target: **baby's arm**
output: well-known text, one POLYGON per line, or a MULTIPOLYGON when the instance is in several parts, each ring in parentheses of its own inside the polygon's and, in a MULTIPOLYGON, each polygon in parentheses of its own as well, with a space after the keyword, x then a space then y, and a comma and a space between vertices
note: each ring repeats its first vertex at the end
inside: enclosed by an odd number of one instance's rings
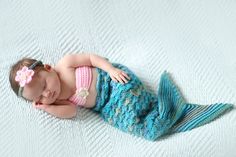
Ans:
POLYGON ((66 100, 65 101, 61 101, 53 103, 54 104, 46 105, 47 104, 34 105, 35 108, 44 110, 45 111, 49 113, 54 116, 58 117, 59 118, 72 118, 76 116, 77 111, 77 107, 73 104, 70 102, 66 100))
POLYGON ((77 68, 75 67, 84 66, 90 66, 97 67, 104 70, 104 71, 108 72, 112 69, 114 68, 110 62, 103 57, 100 56, 95 54, 89 53, 83 53, 79 54, 70 54, 66 55, 60 60, 58 64, 61 66, 68 67, 77 68))
POLYGON ((113 66, 106 58, 99 56, 95 54, 84 53, 82 54, 70 54, 65 56, 59 61, 58 65, 64 67, 70 67, 75 68, 81 66, 90 66, 97 67, 109 73, 109 74, 113 81, 123 83, 121 84, 129 82, 127 80, 127 79, 129 80, 130 79, 128 75, 123 71, 117 68, 113 67, 113 66))

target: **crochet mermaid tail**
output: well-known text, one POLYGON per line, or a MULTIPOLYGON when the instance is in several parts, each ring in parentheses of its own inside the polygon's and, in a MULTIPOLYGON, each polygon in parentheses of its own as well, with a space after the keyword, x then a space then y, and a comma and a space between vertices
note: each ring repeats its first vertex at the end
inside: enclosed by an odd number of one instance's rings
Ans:
POLYGON ((117 63, 113 63, 113 66, 123 70, 128 74, 131 79, 129 82, 123 85, 112 81, 108 73, 98 68, 96 69, 98 73, 96 89, 97 89, 97 93, 96 104, 93 110, 98 112, 105 121, 117 128, 125 132, 138 136, 143 137, 146 139, 154 141, 163 135, 177 132, 181 132, 193 129, 211 121, 226 111, 232 109, 233 105, 229 104, 216 104, 207 106, 194 104, 190 104, 185 102, 178 89, 170 78, 167 72, 162 74, 157 95, 146 88, 136 75, 125 66, 117 63))
POLYGON ((158 98, 159 102, 158 105, 162 106, 160 102, 164 102, 163 108, 166 108, 162 110, 159 110, 161 116, 161 114, 163 114, 163 118, 169 117, 167 115, 168 112, 170 117, 173 110, 177 110, 183 106, 184 106, 181 110, 181 114, 177 116, 178 120, 168 131, 168 133, 181 132, 187 131, 205 124, 208 123, 221 115, 227 111, 232 109, 234 105, 230 104, 219 103, 208 105, 203 105, 186 103, 177 87, 170 78, 168 74, 168 73, 164 72, 162 75, 158 92, 158 98), (173 106, 172 106, 168 104, 173 104, 173 106), (168 95, 170 96, 165 96, 168 95))

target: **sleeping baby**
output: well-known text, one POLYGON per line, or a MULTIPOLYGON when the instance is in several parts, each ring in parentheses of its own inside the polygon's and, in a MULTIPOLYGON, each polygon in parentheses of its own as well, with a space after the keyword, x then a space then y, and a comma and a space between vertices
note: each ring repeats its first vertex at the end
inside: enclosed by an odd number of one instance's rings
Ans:
POLYGON ((189 104, 185 101, 176 85, 175 85, 166 71, 162 73, 157 92, 155 93, 145 87, 141 80, 127 67, 118 63, 110 63, 108 59, 91 53, 83 53, 79 54, 72 54, 66 55, 53 67, 38 60, 27 58, 23 58, 11 67, 9 79, 12 89, 17 96, 31 102, 34 107, 59 118, 72 118, 76 116, 77 106, 85 107, 97 113, 104 121, 117 128, 125 132, 153 141, 157 140, 164 135, 179 132, 183 132, 203 125, 218 117, 227 111, 233 108, 233 104, 219 103, 208 105, 189 104))

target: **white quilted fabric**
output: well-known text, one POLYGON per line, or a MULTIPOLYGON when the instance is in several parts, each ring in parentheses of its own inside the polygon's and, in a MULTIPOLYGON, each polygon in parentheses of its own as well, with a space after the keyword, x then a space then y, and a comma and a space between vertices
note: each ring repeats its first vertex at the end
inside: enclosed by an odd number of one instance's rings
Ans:
POLYGON ((92 52, 108 58, 113 62, 118 62, 129 66, 151 90, 156 90, 161 73, 165 70, 169 71, 188 102, 206 104, 218 102, 229 102, 236 105, 236 0, 201 0, 197 1, 173 0, 164 1, 158 0, 59 0, 38 0, 0 0, 0 7, 0 147, 0 157, 79 157, 119 157, 123 156, 136 157, 236 157, 236 113, 235 109, 213 122, 204 126, 188 132, 176 134, 155 142, 150 142, 122 132, 106 124, 94 113, 86 109, 79 108, 77 118, 70 120, 60 120, 40 111, 34 109, 24 101, 17 99, 9 87, 8 76, 9 67, 19 59, 25 56, 41 59, 46 63, 54 64, 65 54, 71 53, 92 52))

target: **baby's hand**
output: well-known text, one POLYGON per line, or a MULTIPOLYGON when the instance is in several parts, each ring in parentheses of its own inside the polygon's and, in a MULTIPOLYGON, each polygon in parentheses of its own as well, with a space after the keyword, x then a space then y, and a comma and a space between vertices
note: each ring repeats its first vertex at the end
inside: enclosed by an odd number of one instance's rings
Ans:
POLYGON ((123 71, 117 68, 113 68, 108 72, 110 76, 113 81, 118 82, 118 81, 123 84, 126 83, 128 83, 127 79, 130 80, 129 76, 123 71))
POLYGON ((46 104, 41 103, 33 102, 33 107, 37 109, 41 109, 44 110, 49 106, 46 104))

